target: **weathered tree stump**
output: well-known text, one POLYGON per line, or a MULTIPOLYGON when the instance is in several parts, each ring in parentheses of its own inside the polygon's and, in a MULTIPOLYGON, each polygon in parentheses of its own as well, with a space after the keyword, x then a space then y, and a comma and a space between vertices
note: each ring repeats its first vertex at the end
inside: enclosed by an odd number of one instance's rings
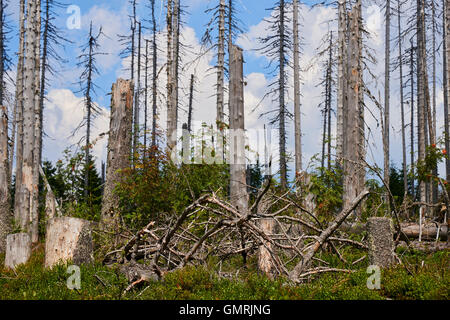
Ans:
POLYGON ((89 221, 77 218, 69 217, 58 217, 50 220, 47 226, 45 253, 45 267, 50 268, 59 262, 63 262, 71 260, 74 264, 79 265, 85 263, 89 263, 93 261, 93 246, 91 228, 91 224, 89 221))
POLYGON ((393 228, 393 224, 391 218, 377 217, 373 217, 368 219, 367 226, 369 246, 369 253, 368 253, 370 265, 376 265, 381 268, 390 266, 394 261, 394 251, 393 228))
POLYGON ((16 266, 27 262, 31 255, 31 239, 29 234, 25 233, 17 233, 15 234, 11 234, 7 236, 6 242, 6 246, 5 267, 15 269, 16 266))

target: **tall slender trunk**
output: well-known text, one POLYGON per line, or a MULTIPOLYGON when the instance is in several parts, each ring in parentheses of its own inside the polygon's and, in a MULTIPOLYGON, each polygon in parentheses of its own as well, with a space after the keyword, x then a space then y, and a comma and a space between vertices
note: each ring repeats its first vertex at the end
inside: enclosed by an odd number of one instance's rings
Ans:
POLYGON ((299 34, 298 30, 299 26, 298 0, 293 0, 293 33, 294 41, 293 43, 294 47, 293 51, 294 55, 293 60, 294 58, 294 119, 295 127, 294 131, 295 137, 295 172, 299 174, 302 170, 302 156, 301 133, 301 126, 300 85, 300 76, 299 53, 299 34))
POLYGON ((216 124, 219 131, 223 130, 224 118, 224 75, 225 67, 224 63, 225 59, 225 13, 226 7, 225 0, 220 0, 219 7, 219 27, 218 44, 217 67, 217 98, 217 107, 216 124))
POLYGON ((193 102, 194 84, 194 74, 191 74, 190 83, 189 103, 188 110, 188 118, 187 129, 190 133, 191 131, 192 127, 192 120, 193 106, 193 102))
POLYGON ((405 124, 404 100, 403 85, 403 60, 402 47, 401 24, 401 0, 397 0, 397 11, 398 29, 398 33, 399 41, 398 39, 399 61, 400 83, 400 96, 401 118, 401 123, 402 129, 401 127, 402 141, 402 164, 403 174, 404 194, 406 195, 408 191, 407 172, 407 166, 406 147, 405 124))
POLYGON ((3 104, 4 96, 4 91, 5 83, 4 79, 6 66, 6 61, 4 61, 5 51, 5 42, 6 40, 4 26, 5 22, 4 20, 5 16, 5 12, 4 11, 5 5, 2 0, 0 0, 0 60, 1 58, 0 65, 0 106, 4 105, 3 104))
POLYGON ((93 61, 93 49, 94 42, 92 26, 92 21, 90 25, 89 42, 88 70, 85 98, 86 109, 87 113, 86 118, 86 129, 85 152, 85 166, 84 189, 84 193, 85 201, 88 201, 89 196, 90 174, 90 164, 91 160, 90 155, 91 142, 90 139, 92 119, 92 108, 91 89, 92 83, 93 61))
POLYGON ((346 39, 347 29, 347 23, 346 0, 338 0, 338 10, 339 14, 338 21, 338 60, 338 84, 337 107, 337 117, 336 148, 338 162, 342 163, 343 152, 344 124, 344 117, 346 113, 347 87, 347 79, 345 66, 347 63, 347 43, 346 39))
MULTIPOLYGON (((386 0, 386 12, 385 41, 385 77, 384 100, 385 104, 384 113, 384 132, 383 136, 384 148, 384 180, 389 187, 390 169, 390 106, 390 34, 391 12, 391 5, 390 0, 386 0)), ((389 203, 388 198, 387 191, 386 194, 386 203, 389 203)))
POLYGON ((285 92, 286 88, 285 79, 285 66, 286 62, 284 53, 286 44, 285 41, 285 0, 280 0, 279 11, 279 81, 279 140, 280 174, 281 188, 286 190, 287 186, 287 181, 286 138, 286 126, 285 122, 286 118, 285 92))
POLYGON ((146 159, 147 147, 147 128, 148 106, 148 68, 149 40, 146 39, 145 42, 146 46, 145 47, 145 71, 144 88, 145 86, 144 95, 144 128, 143 133, 144 143, 143 156, 144 160, 146 159))
POLYGON ((33 164, 33 187, 32 199, 33 203, 32 208, 32 222, 31 237, 32 243, 37 243, 39 234, 39 192, 38 188, 39 182, 39 169, 41 161, 40 157, 41 153, 42 127, 41 116, 42 114, 40 106, 40 86, 41 88, 40 79, 40 71, 41 59, 40 50, 41 28, 41 0, 36 0, 35 27, 35 63, 34 86, 34 115, 35 119, 34 126, 34 137, 33 164))
POLYGON ((151 4, 152 26, 152 38, 153 42, 152 51, 152 60, 153 58, 152 65, 152 146, 155 147, 156 145, 156 131, 157 109, 157 48, 156 35, 157 27, 156 29, 155 10, 155 0, 152 0, 151 4))
POLYGON ((21 178, 22 152, 23 148, 22 144, 23 130, 23 89, 24 61, 25 39, 25 0, 20 0, 20 13, 19 22, 20 26, 19 37, 19 47, 17 67, 16 81, 15 100, 12 132, 11 143, 12 145, 10 157, 10 180, 12 177, 13 163, 14 155, 14 146, 16 146, 16 172, 15 176, 16 182, 16 187, 21 184, 21 178))
POLYGON ((330 36, 329 50, 328 73, 328 101, 327 114, 328 118, 327 123, 327 131, 328 129, 327 135, 328 139, 327 144, 328 149, 327 152, 327 160, 328 170, 331 170, 331 124, 332 102, 332 81, 333 73, 332 67, 333 39, 333 34, 331 31, 330 36))
POLYGON ((174 60, 173 53, 173 11, 173 0, 167 0, 167 14, 166 18, 167 22, 167 67, 166 65, 167 73, 167 143, 169 150, 175 149, 176 144, 176 129, 175 108, 173 96, 174 96, 174 91, 173 68, 174 60))
POLYGON ((23 154, 21 168, 21 178, 20 185, 16 185, 16 198, 15 217, 20 228, 25 232, 31 233, 31 229, 32 215, 31 216, 33 202, 32 200, 33 188, 38 186, 33 186, 33 153, 34 149, 35 107, 34 92, 36 64, 35 55, 35 47, 36 35, 35 31, 36 25, 35 17, 36 11, 36 1, 29 1, 27 9, 28 14, 26 27, 25 48, 24 76, 23 91, 24 100, 23 109, 23 154))
POLYGON ((138 156, 139 150, 140 123, 140 102, 141 80, 141 31, 142 33, 141 27, 141 23, 136 21, 137 29, 138 29, 137 34, 138 38, 137 67, 137 87, 135 92, 134 107, 134 124, 133 147, 133 156, 134 162, 136 161, 138 156))
POLYGON ((10 198, 9 164, 8 145, 8 131, 7 108, 3 106, 0 106, 0 253, 4 252, 6 248, 6 238, 11 229, 11 221, 10 198))
MULTIPOLYGON (((449 30, 450 24, 450 7, 447 1, 443 0, 443 31, 443 71, 444 93, 444 112, 445 148, 448 154, 450 151, 450 144, 449 121, 449 112, 448 103, 450 95, 450 85, 448 81, 450 80, 450 68, 449 70, 450 62, 450 54, 447 50, 449 49, 450 43, 450 34, 449 30)), ((450 181, 450 157, 447 155, 445 162, 446 168, 446 177, 447 181, 450 181)))
POLYGON ((415 170, 414 168, 415 162, 415 158, 414 127, 414 117, 415 111, 414 104, 415 100, 414 93, 414 89, 415 85, 414 80, 414 46, 413 41, 411 38, 410 61, 410 106, 410 146, 411 168, 411 194, 414 200, 416 195, 414 174, 415 170))
MULTIPOLYGON (((425 160, 426 136, 426 84, 425 85, 427 69, 425 57, 426 57, 424 29, 424 21, 425 13, 423 0, 417 0, 417 75, 418 85, 417 89, 418 93, 418 155, 419 162, 425 160)), ((419 185, 420 201, 423 202, 427 202, 426 193, 426 184, 424 181, 420 181, 419 185)))

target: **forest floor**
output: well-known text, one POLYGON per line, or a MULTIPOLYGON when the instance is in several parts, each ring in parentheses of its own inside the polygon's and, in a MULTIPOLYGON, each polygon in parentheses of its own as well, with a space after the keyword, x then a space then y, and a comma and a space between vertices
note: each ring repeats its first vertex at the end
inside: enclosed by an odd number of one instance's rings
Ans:
MULTIPOLYGON (((320 257, 324 262, 334 266, 352 269, 352 273, 329 273, 315 276, 303 284, 292 286, 284 279, 271 280, 256 273, 256 256, 250 257, 246 268, 234 267, 243 263, 239 256, 226 267, 230 273, 238 274, 232 278, 218 277, 212 261, 211 267, 196 267, 190 266, 167 274, 162 281, 155 281, 125 293, 125 289, 128 285, 127 281, 117 268, 104 266, 99 262, 81 266, 81 289, 70 290, 67 286, 67 280, 71 275, 67 269, 67 265, 59 265, 50 270, 43 269, 44 251, 42 244, 34 248, 32 256, 28 263, 20 266, 14 271, 4 269, 4 255, 0 255, 0 299, 42 299, 51 300, 106 299, 148 299, 237 300, 269 300, 274 299, 305 300, 312 299, 316 300, 391 299, 433 299, 450 300, 450 280, 449 251, 443 251, 432 254, 425 254, 418 252, 397 252, 402 259, 404 265, 398 265, 381 271, 380 290, 367 289, 367 279, 371 275, 365 272, 368 265, 367 258, 356 264, 340 262, 334 255, 322 253, 320 257)), ((356 261, 357 256, 348 251, 346 258, 350 261, 356 261)))

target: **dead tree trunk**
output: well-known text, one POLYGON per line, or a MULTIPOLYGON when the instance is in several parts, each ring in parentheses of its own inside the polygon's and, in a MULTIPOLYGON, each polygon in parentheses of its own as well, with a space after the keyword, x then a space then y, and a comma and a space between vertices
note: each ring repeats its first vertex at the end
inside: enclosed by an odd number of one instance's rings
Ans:
POLYGON ((294 47, 293 51, 294 55, 294 112, 295 130, 294 128, 295 136, 295 171, 298 175, 302 170, 302 156, 301 133, 301 121, 300 98, 300 77, 299 70, 300 72, 299 59, 299 38, 298 29, 299 25, 298 18, 298 0, 293 0, 293 25, 294 47))
POLYGON ((219 34, 218 38, 217 75, 217 108, 216 123, 217 127, 220 133, 223 128, 224 122, 224 86, 225 56, 225 8, 226 10, 225 0, 220 0, 219 9, 219 34))
MULTIPOLYGON (((450 151, 449 112, 448 103, 450 95, 450 86, 449 82, 450 78, 450 52, 448 52, 450 45, 450 6, 446 0, 443 0, 443 32, 443 69, 444 103, 444 130, 445 148, 449 153, 450 151)), ((445 163, 446 169, 446 177, 447 181, 450 181, 450 157, 446 157, 445 163)))
POLYGON ((23 153, 22 164, 16 164, 21 166, 21 184, 17 185, 15 214, 17 223, 21 229, 26 232, 31 232, 32 207, 33 203, 32 199, 33 189, 38 187, 33 185, 33 164, 34 160, 33 156, 35 137, 34 138, 35 120, 35 97, 34 93, 36 63, 35 56, 35 44, 36 38, 35 27, 36 1, 29 1, 27 10, 28 14, 26 30, 26 44, 24 70, 24 84, 23 128, 23 153))
POLYGON ((177 119, 176 100, 175 75, 175 68, 176 64, 174 60, 179 58, 174 56, 174 49, 176 46, 176 37, 173 36, 176 32, 176 25, 173 23, 178 19, 174 19, 174 15, 177 16, 176 8, 177 0, 168 0, 167 3, 167 70, 167 145, 170 151, 176 149, 177 135, 177 119))
POLYGON ((119 199, 113 192, 116 185, 120 181, 121 177, 118 170, 130 167, 130 153, 132 140, 133 96, 134 87, 132 82, 121 79, 117 79, 119 80, 112 86, 110 130, 109 134, 106 179, 103 195, 101 217, 101 227, 105 230, 114 232, 118 232, 119 223, 118 216, 119 199))
MULTIPOLYGON (((350 36, 348 50, 348 56, 349 62, 347 71, 349 78, 347 96, 348 102, 346 116, 344 119, 344 128, 346 128, 344 136, 344 187, 343 206, 348 207, 351 201, 357 197, 364 187, 361 182, 363 181, 365 174, 365 169, 361 162, 364 154, 361 154, 361 137, 360 92, 362 84, 360 75, 362 71, 360 62, 361 58, 360 41, 360 19, 358 5, 354 6, 350 15, 350 36)), ((359 216, 360 208, 355 210, 357 216, 359 216)))
POLYGON ((391 218, 379 217, 373 217, 368 220, 367 226, 369 245, 369 264, 378 266, 382 268, 390 266, 394 261, 394 252, 393 229, 393 224, 391 218))
POLYGON ((50 268, 59 263, 63 263, 70 260, 75 264, 78 265, 85 263, 89 263, 93 261, 93 247, 91 225, 89 221, 77 218, 69 217, 59 217, 50 220, 47 225, 45 251, 45 267, 50 268))
POLYGON ((346 0, 339 0, 338 5, 339 19, 338 23, 339 27, 338 33, 339 41, 338 70, 338 84, 337 107, 337 129, 336 133, 337 145, 337 160, 341 163, 343 155, 344 133, 344 118, 346 110, 347 86, 346 66, 347 58, 347 43, 346 39, 347 27, 347 23, 346 0))
POLYGON ((5 106, 0 106, 0 252, 4 252, 6 247, 6 238, 10 230, 11 221, 10 198, 9 164, 8 149, 8 127, 7 110, 5 106))
POLYGON ((22 146, 23 124, 23 76, 25 40, 25 0, 20 0, 20 16, 19 21, 20 25, 19 38, 19 49, 18 56, 16 80, 15 101, 12 132, 11 141, 12 147, 10 157, 10 180, 12 177, 13 164, 14 154, 14 147, 16 144, 16 185, 20 185, 21 168, 22 158, 22 146))
POLYGON ((32 243, 37 243, 39 235, 39 192, 38 188, 39 182, 39 168, 41 160, 40 158, 41 152, 42 123, 41 119, 40 88, 40 50, 41 28, 41 0, 36 0, 35 25, 35 53, 34 57, 35 61, 34 88, 34 139, 33 162, 33 179, 32 208, 31 213, 32 217, 31 230, 31 237, 32 243))
MULTIPOLYGON (((390 0, 386 0, 385 25, 385 72, 384 103, 385 101, 384 116, 383 148, 384 150, 384 180, 389 187, 390 169, 390 105, 390 33, 391 13, 391 9, 390 0)), ((386 191, 385 199, 388 200, 388 196, 386 191)), ((385 202, 389 205, 389 201, 385 202)))
POLYGON ((15 234, 11 234, 7 236, 6 244, 5 267, 13 269, 19 265, 27 262, 31 255, 31 239, 28 233, 17 233, 15 234))
POLYGON ((233 45, 231 52, 230 78, 231 82, 230 93, 230 128, 231 130, 230 145, 230 195, 231 202, 235 205, 242 214, 246 214, 248 206, 248 196, 246 182, 245 142, 244 111, 243 78, 243 56, 242 49, 233 45))

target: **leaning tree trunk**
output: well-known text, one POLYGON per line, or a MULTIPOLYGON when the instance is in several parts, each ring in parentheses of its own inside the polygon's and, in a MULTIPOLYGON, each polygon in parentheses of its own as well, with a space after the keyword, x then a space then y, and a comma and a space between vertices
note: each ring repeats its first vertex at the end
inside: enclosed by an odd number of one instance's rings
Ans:
POLYGON ((119 202, 118 196, 114 194, 114 189, 117 183, 121 181, 121 175, 119 171, 130 167, 130 154, 132 139, 133 99, 134 89, 133 82, 119 79, 112 87, 111 102, 111 111, 110 128, 108 144, 107 169, 102 203, 101 218, 101 227, 112 232, 118 232, 119 224, 118 214, 119 202))
POLYGON ((0 252, 4 252, 6 247, 6 238, 10 230, 11 219, 10 202, 10 194, 9 189, 10 185, 9 176, 9 168, 8 145, 8 131, 7 110, 5 106, 0 106, 0 252))
POLYGON ((35 97, 34 92, 36 64, 35 55, 35 43, 36 39, 35 26, 36 1, 29 1, 27 10, 28 14, 28 19, 26 29, 26 44, 24 70, 24 87, 23 94, 24 98, 23 115, 23 153, 22 164, 16 164, 21 166, 21 184, 16 186, 16 198, 15 217, 19 227, 25 232, 31 232, 32 206, 33 204, 32 197, 34 189, 39 186, 33 184, 33 178, 34 160, 33 155, 35 138, 34 134, 35 124, 35 97))
MULTIPOLYGON (((343 119, 345 120, 344 127, 346 128, 344 138, 344 187, 343 206, 348 207, 351 201, 357 197, 363 190, 364 186, 360 185, 365 175, 364 165, 362 163, 363 154, 360 147, 355 147, 361 145, 361 131, 360 106, 361 74, 360 37, 360 19, 358 5, 354 6, 350 15, 350 36, 348 50, 348 57, 349 61, 348 70, 349 79, 347 95, 348 99, 347 112, 347 116, 343 119)), ((355 210, 356 216, 359 216, 360 211, 360 207, 355 210)))
POLYGON ((298 18, 298 0, 294 0, 293 5, 293 21, 294 51, 293 49, 294 57, 294 118, 295 126, 294 130, 295 138, 295 171, 298 175, 302 170, 302 156, 301 133, 301 122, 300 99, 300 77, 299 70, 300 72, 299 59, 299 38, 298 29, 299 25, 298 18))

